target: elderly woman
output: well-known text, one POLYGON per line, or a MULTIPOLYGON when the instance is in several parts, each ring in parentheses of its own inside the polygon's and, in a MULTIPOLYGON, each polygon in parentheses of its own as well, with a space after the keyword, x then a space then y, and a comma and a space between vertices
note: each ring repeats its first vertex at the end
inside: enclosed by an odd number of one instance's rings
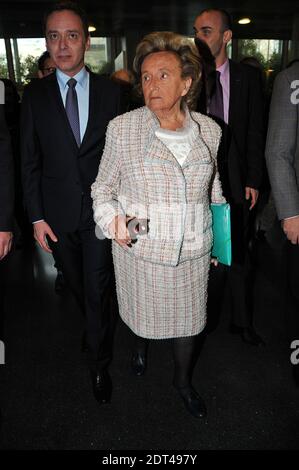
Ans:
POLYGON ((210 202, 224 202, 216 166, 216 157, 220 136, 220 129, 209 117, 188 110, 195 101, 201 75, 200 59, 196 47, 186 38, 170 32, 158 32, 147 35, 137 47, 134 68, 143 92, 145 106, 120 116, 110 122, 107 132, 105 148, 96 181, 92 186, 92 193, 95 221, 105 236, 113 239, 113 255, 120 315, 123 320, 137 336, 136 349, 132 359, 133 369, 138 376, 145 372, 147 339, 172 339, 175 370, 173 383, 182 398, 187 409, 194 417, 206 416, 206 408, 203 400, 191 385, 191 372, 197 336, 204 329, 206 322, 207 285, 212 241, 210 202), (136 241, 133 233, 139 230, 136 241))

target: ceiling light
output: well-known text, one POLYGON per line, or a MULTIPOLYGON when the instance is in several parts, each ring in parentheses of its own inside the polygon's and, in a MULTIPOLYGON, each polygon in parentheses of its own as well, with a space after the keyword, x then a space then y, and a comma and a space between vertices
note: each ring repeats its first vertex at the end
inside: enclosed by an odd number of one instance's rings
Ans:
POLYGON ((251 23, 251 19, 249 18, 240 18, 242 19, 238 20, 238 23, 242 25, 245 25, 251 23))
POLYGON ((88 27, 88 31, 91 32, 95 32, 96 31, 96 27, 91 25, 88 27))

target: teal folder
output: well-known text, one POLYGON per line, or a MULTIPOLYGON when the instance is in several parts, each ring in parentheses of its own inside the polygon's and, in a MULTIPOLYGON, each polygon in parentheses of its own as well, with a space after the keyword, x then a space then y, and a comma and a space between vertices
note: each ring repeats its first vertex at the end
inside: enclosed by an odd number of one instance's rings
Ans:
POLYGON ((230 266, 232 259, 231 236, 231 229, 230 206, 228 203, 219 203, 221 204, 212 203, 210 206, 212 213, 213 222, 212 224, 213 234, 213 238, 212 257, 217 258, 220 263, 230 266))

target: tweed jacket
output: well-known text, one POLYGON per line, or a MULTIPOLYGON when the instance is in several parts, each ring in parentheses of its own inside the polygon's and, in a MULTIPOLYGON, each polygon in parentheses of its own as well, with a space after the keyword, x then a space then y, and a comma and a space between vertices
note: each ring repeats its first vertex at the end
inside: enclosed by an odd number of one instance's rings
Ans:
POLYGON ((275 80, 272 97, 270 110, 266 149, 266 160, 277 213, 279 219, 283 219, 299 215, 299 86, 299 63, 295 62, 292 66, 279 73, 275 80))
POLYGON ((170 151, 155 135, 155 130, 159 128, 159 122, 155 115, 146 106, 112 119, 108 127, 105 147, 97 178, 93 185, 91 194, 93 199, 94 220, 108 238, 108 226, 115 215, 122 214, 149 219, 149 233, 138 237, 137 243, 124 249, 133 255, 154 263, 176 266, 180 262, 201 257, 210 252, 212 244, 211 213, 209 208, 210 202, 224 202, 216 164, 216 158, 221 132, 217 124, 207 116, 186 110, 185 126, 191 126, 194 133, 194 141, 190 152, 182 167, 170 151))

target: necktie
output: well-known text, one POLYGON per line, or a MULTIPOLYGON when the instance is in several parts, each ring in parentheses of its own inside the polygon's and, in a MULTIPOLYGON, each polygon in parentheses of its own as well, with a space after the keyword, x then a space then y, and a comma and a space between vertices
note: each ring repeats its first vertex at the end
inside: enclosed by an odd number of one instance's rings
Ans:
POLYGON ((224 121, 224 114, 223 97, 223 93, 222 86, 220 80, 220 72, 216 70, 216 79, 214 91, 213 95, 211 96, 209 108, 209 113, 210 115, 218 118, 224 121))
POLYGON ((65 107, 69 122, 73 132, 76 141, 79 148, 81 143, 80 132, 80 127, 79 114, 77 94, 75 89, 77 82, 74 78, 68 80, 67 84, 69 88, 68 89, 66 97, 66 102, 65 107))

